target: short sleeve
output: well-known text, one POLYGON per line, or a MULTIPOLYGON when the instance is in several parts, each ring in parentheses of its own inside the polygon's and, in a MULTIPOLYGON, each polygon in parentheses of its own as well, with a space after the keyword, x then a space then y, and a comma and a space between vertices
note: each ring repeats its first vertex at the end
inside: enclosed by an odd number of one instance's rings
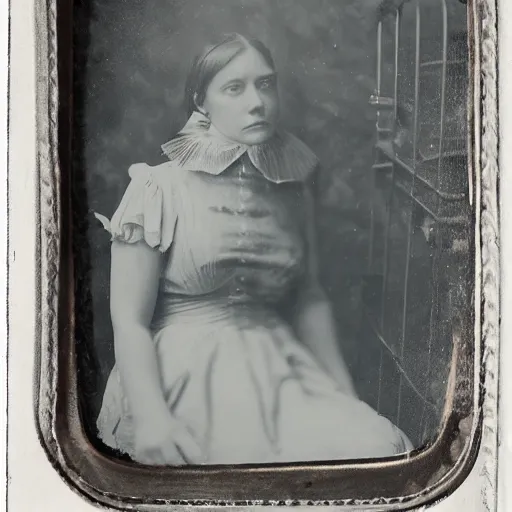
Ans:
POLYGON ((131 165, 129 172, 131 180, 119 205, 110 222, 110 229, 112 240, 118 240, 128 243, 134 243, 144 240, 151 248, 157 248, 162 252, 166 252, 172 244, 177 220, 177 214, 173 197, 173 192, 170 180, 164 180, 159 177, 158 167, 152 167, 143 163, 131 165))

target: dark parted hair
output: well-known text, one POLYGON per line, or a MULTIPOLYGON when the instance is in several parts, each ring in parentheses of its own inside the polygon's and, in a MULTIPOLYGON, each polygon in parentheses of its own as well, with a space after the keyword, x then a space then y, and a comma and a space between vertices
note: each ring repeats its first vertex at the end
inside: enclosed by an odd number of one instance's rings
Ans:
POLYGON ((185 88, 185 105, 188 117, 197 109, 197 105, 202 105, 205 99, 207 89, 215 75, 231 62, 234 58, 250 48, 257 50, 262 56, 268 65, 275 71, 275 64, 271 52, 260 40, 247 38, 237 33, 223 35, 218 41, 206 46, 200 54, 195 57, 187 78, 185 88))

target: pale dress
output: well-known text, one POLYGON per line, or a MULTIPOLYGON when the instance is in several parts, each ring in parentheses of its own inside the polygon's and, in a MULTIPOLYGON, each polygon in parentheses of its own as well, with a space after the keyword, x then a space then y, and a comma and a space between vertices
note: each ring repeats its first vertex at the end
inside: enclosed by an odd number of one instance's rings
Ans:
MULTIPOLYGON (((319 365, 277 312, 277 305, 303 282, 307 266, 306 211, 303 204, 304 184, 299 182, 277 184, 266 178, 243 156, 218 175, 175 168, 170 162, 152 168, 139 163, 129 169, 132 180, 112 221, 113 238, 132 243, 143 239, 169 256, 162 277, 152 329, 161 375, 162 390, 173 414, 193 433, 202 449, 205 464, 263 463, 384 457, 406 452, 412 448, 402 432, 364 403, 338 389, 337 383, 319 365)), ((129 405, 124 397, 117 370, 114 366, 106 388, 97 424, 100 436, 104 443, 135 458, 129 405)))

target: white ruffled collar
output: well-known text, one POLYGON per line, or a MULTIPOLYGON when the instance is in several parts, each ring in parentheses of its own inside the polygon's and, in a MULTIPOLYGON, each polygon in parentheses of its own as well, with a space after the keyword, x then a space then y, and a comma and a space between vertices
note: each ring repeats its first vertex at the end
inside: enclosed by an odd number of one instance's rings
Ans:
POLYGON ((171 140, 162 146, 163 152, 173 164, 185 170, 206 172, 210 174, 217 175, 224 171, 237 160, 246 153, 254 165, 262 174, 267 179, 275 183, 298 181, 305 181, 318 165, 318 160, 315 154, 300 140, 288 132, 278 132, 269 141, 262 144, 250 146, 234 142, 226 138, 216 130, 207 117, 198 112, 194 112, 182 130, 171 140))

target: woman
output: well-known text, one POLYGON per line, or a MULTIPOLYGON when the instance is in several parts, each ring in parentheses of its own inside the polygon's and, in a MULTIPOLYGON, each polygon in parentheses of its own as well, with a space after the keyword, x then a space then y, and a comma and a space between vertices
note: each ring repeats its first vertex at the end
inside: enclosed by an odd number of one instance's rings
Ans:
POLYGON ((169 161, 154 167, 139 163, 130 168, 131 182, 109 226, 112 235, 111 312, 115 338, 116 364, 109 379, 97 425, 102 439, 108 445, 130 455, 137 462, 152 464, 224 464, 282 462, 391 456, 411 448, 402 432, 357 398, 337 345, 332 312, 318 281, 313 223, 314 207, 310 189, 318 159, 302 142, 278 127, 279 107, 276 70, 270 52, 262 43, 234 34, 209 47, 194 62, 186 86, 189 121, 178 135, 162 147, 169 161), (293 300, 294 308, 282 308, 293 300))

